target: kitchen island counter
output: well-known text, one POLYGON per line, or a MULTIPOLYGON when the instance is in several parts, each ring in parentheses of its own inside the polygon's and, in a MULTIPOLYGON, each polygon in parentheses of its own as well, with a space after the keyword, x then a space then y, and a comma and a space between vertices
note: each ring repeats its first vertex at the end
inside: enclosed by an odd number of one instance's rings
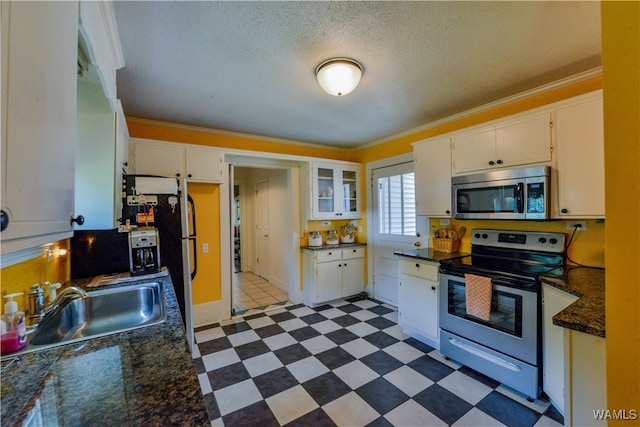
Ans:
MULTIPOLYGON (((170 276, 166 270, 155 275, 140 276, 101 287, 130 285, 135 283, 153 281, 161 283, 164 289, 167 317, 165 322, 133 330, 65 345, 46 350, 14 356, 2 356, 1 412, 3 425, 19 425, 42 416, 40 425, 116 425, 120 426, 155 425, 210 425, 204 400, 199 384, 196 371, 186 339, 178 305, 170 276)), ((90 291, 96 288, 87 288, 89 279, 71 283, 90 291)))
POLYGON ((605 270, 583 267, 569 267, 567 272, 561 277, 541 276, 542 282, 579 297, 579 299, 553 317, 553 323, 558 326, 601 337, 605 337, 605 270))

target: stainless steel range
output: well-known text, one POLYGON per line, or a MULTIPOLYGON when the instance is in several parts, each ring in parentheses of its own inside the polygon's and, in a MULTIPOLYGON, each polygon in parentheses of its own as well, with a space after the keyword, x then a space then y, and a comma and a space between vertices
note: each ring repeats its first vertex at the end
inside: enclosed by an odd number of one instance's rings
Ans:
POLYGON ((440 269, 440 353, 488 376, 532 398, 539 397, 542 385, 541 314, 541 286, 538 279, 539 275, 563 275, 565 262, 565 235, 560 233, 531 232, 477 229, 471 232, 472 251, 470 256, 442 261, 440 269))

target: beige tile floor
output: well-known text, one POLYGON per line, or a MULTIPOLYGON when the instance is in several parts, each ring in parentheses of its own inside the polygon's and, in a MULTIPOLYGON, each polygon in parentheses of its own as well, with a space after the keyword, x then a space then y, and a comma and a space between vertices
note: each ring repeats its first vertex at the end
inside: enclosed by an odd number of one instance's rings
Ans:
POLYGON ((236 311, 242 311, 259 307, 262 307, 281 302, 288 301, 288 294, 264 279, 250 272, 240 272, 234 274, 233 283, 233 304, 236 311))

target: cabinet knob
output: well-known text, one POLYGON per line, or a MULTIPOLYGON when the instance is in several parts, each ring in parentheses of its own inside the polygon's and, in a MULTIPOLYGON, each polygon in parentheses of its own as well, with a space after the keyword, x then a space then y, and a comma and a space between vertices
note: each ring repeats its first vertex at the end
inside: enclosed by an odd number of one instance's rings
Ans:
POLYGON ((431 286, 431 289, 435 291, 436 289, 436 287, 435 286, 431 286))
POLYGON ((561 213, 565 213, 564 214, 568 213, 568 209, 564 208, 562 210, 561 208, 561 213))
POLYGON ((74 222, 81 226, 84 224, 85 220, 83 216, 81 215, 79 215, 75 218, 71 217, 70 220, 70 225, 73 225, 74 222))
POLYGON ((421 246, 421 242, 417 241, 419 242, 415 242, 414 245, 415 247, 419 247, 421 246))
POLYGON ((190 178, 192 177, 192 174, 190 174, 186 175, 190 178))
POLYGON ((497 159, 497 164, 501 165, 503 162, 503 161, 499 159, 498 161, 497 159))
POLYGON ((420 268, 420 264, 418 263, 415 264, 416 268, 420 268))
POLYGON ((343 266, 346 267, 347 265, 347 263, 344 263, 343 266))
POLYGON ((487 163, 492 166, 496 163, 492 160, 487 163))
POLYGON ((127 167, 128 166, 128 162, 123 162, 123 166, 127 167))
POLYGON ((450 216, 451 212, 450 210, 446 210, 445 212, 448 216, 449 214, 450 216))
POLYGON ((339 264, 338 267, 342 267, 342 264, 339 264))
POLYGON ((1 209, 0 214, 0 231, 4 231, 8 226, 9 222, 9 217, 5 211, 1 209))
POLYGON ((328 255, 332 255, 332 252, 329 252, 328 255))
POLYGON ((180 178, 179 177, 182 175, 180 173, 176 173, 176 177, 180 178))

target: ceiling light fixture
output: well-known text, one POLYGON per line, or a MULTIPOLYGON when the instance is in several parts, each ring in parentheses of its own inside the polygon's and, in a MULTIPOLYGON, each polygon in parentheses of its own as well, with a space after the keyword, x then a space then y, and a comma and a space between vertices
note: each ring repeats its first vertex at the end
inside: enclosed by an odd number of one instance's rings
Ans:
POLYGON ((332 58, 321 63, 316 69, 316 74, 318 82, 322 89, 328 93, 335 96, 340 96, 345 95, 353 91, 359 83, 363 72, 363 66, 354 60, 347 58, 332 58))

